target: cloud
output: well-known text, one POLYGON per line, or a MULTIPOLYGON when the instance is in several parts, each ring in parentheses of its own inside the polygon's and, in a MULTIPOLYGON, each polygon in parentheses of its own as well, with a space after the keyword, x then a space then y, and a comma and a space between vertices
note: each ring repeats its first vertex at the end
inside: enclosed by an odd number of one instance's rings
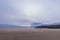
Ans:
POLYGON ((32 1, 32 2, 31 1, 28 1, 28 3, 26 3, 29 5, 31 3, 31 4, 38 4, 36 6, 39 6, 40 9, 38 10, 39 11, 33 14, 31 14, 31 16, 28 17, 30 18, 32 21, 34 21, 34 22, 42 22, 42 23, 54 23, 54 22, 59 22, 60 21, 60 11, 59 11, 60 10, 60 0, 39 0, 39 1, 36 0, 36 1, 32 1), (30 3, 29 2, 30 2, 30 3), (36 14, 36 15, 35 15, 36 14))
POLYGON ((10 1, 9 0, 0 0, 0 24, 15 24, 15 25, 25 24, 26 23, 26 24, 29 23, 29 20, 25 17, 24 13, 23 13, 21 8, 22 8, 20 4, 21 4, 20 1, 17 1, 17 0, 10 0, 10 1), (20 5, 20 6, 19 5, 20 5), (18 6, 19 6, 19 7, 18 6))
POLYGON ((28 1, 20 0, 0 0, 0 24, 3 23, 10 24, 14 24, 18 25, 23 24, 30 24, 31 22, 35 22, 48 23, 59 22, 60 20, 60 10, 59 12, 60 8, 60 1, 58 0, 38 0, 40 1, 36 0, 32 1, 33 0, 28 1), (28 4, 28 6, 31 2, 31 4, 35 4, 41 9, 37 10, 39 11, 34 14, 29 15, 31 16, 25 16, 27 15, 23 12, 25 11, 24 7, 28 4), (27 3, 27 4, 24 3, 28 2, 27 3))

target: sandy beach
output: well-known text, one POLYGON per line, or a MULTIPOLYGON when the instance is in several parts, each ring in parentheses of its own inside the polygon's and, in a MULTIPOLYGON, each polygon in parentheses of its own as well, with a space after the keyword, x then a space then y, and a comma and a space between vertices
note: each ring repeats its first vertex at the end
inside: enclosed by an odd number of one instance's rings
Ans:
POLYGON ((18 29, 14 28, 3 28, 5 29, 0 29, 0 40, 60 40, 60 29, 46 29, 42 28, 44 29, 40 28, 16 28, 18 29))

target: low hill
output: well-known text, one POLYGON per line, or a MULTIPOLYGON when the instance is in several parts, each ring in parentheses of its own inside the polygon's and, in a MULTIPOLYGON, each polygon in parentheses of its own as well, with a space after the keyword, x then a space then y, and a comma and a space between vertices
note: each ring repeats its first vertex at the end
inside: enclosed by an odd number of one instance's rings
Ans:
POLYGON ((13 25, 5 24, 0 24, 0 28, 21 28, 23 27, 13 25))

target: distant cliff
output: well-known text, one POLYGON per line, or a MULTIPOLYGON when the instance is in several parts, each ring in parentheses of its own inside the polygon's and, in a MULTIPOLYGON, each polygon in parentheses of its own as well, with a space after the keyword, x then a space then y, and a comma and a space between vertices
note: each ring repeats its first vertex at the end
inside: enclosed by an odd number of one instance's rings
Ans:
POLYGON ((34 27, 42 25, 42 23, 34 22, 31 24, 31 27, 35 28, 34 27))
POLYGON ((36 28, 60 28, 60 24, 56 24, 58 25, 48 25, 36 26, 36 28))

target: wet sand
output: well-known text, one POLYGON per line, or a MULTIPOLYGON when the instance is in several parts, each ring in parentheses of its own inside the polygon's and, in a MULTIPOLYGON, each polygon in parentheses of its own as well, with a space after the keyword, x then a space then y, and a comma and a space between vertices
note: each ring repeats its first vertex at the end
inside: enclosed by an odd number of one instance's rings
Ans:
POLYGON ((37 28, 39 29, 34 28, 30 29, 32 28, 19 28, 21 29, 17 28, 18 29, 14 28, 15 29, 11 28, 10 29, 8 28, 9 29, 6 28, 4 29, 0 29, 0 40, 60 40, 60 29, 45 29, 37 28))

